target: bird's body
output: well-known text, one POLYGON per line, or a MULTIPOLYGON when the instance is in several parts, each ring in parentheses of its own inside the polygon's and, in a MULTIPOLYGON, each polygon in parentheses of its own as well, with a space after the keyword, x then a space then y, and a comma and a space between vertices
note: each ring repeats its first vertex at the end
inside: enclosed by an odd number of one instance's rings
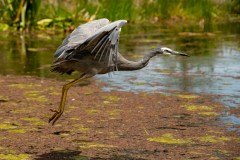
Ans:
POLYGON ((81 25, 74 30, 70 35, 65 38, 63 42, 58 48, 54 55, 55 59, 56 58, 52 65, 52 72, 58 72, 62 74, 70 74, 74 71, 77 71, 81 73, 80 77, 69 83, 63 86, 61 102, 58 110, 51 110, 56 113, 49 119, 49 122, 53 121, 53 125, 62 114, 64 109, 68 89, 73 85, 84 79, 94 76, 97 74, 103 74, 108 73, 114 71, 127 71, 140 69, 146 66, 151 58, 159 54, 173 54, 187 56, 186 54, 181 53, 177 52, 165 47, 160 47, 153 50, 144 56, 140 61, 136 62, 130 61, 124 58, 118 51, 118 44, 121 27, 128 21, 124 20, 120 20, 110 23, 109 20, 104 18, 104 19, 97 20, 81 25))
POLYGON ((121 20, 111 23, 106 19, 100 19, 81 25, 77 28, 64 40, 62 44, 54 54, 56 60, 53 64, 53 71, 70 74, 74 70, 78 71, 82 73, 86 73, 90 76, 94 76, 95 74, 104 73, 110 72, 117 69, 117 59, 119 58, 118 49, 118 44, 120 29, 126 22, 125 20, 121 20))

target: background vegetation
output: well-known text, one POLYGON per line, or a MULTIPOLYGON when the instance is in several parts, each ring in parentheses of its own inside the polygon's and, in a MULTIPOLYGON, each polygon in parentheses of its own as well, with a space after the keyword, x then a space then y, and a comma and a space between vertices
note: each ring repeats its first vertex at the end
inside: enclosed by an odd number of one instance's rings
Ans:
POLYGON ((0 30, 6 30, 11 28, 15 29, 26 30, 33 28, 41 29, 52 28, 71 29, 73 26, 82 22, 105 17, 113 21, 119 19, 125 19, 132 23, 141 23, 146 22, 150 23, 167 22, 176 24, 176 22, 182 23, 195 23, 195 24, 232 21, 239 21, 240 5, 240 0, 122 0, 118 1, 108 0, 74 0, 76 1, 67 0, 63 1, 59 0, 45 0, 41 1, 37 0, 0 0, 0 14, 2 15, 0 19, 0 30))

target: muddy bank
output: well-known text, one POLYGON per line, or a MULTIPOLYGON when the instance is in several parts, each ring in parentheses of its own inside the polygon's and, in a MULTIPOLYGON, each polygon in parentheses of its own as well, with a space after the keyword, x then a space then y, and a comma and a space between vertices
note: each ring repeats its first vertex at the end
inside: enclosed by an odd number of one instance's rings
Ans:
POLYGON ((240 141, 238 133, 227 131, 223 125, 217 120, 224 108, 221 104, 213 101, 214 95, 195 95, 188 93, 180 93, 172 95, 143 93, 117 92, 118 91, 106 92, 101 91, 102 84, 92 79, 70 89, 68 96, 67 106, 63 115, 54 126, 48 124, 48 118, 52 116, 50 109, 57 109, 61 93, 61 86, 67 82, 50 79, 43 79, 27 76, 0 76, 0 159, 36 159, 40 160, 69 159, 166 159, 240 159, 240 141))

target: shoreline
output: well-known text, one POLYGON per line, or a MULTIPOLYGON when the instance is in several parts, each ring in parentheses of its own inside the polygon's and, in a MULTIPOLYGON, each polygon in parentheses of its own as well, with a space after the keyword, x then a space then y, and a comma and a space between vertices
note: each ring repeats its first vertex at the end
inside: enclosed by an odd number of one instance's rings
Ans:
POLYGON ((85 159, 157 159, 160 157, 167 159, 237 159, 240 157, 239 151, 240 145, 239 133, 228 131, 218 119, 224 108, 222 104, 213 100, 217 95, 204 95, 189 93, 182 93, 171 95, 152 93, 136 93, 115 91, 107 92, 102 91, 101 87, 106 85, 92 79, 90 80, 90 84, 86 83, 72 87, 69 92, 65 111, 55 125, 48 124, 48 118, 53 114, 49 110, 58 108, 59 101, 61 94, 61 88, 65 81, 60 81, 47 78, 42 78, 30 76, 0 75, 0 104, 1 108, 0 113, 0 156, 6 159, 10 157, 15 157, 29 159, 85 159))

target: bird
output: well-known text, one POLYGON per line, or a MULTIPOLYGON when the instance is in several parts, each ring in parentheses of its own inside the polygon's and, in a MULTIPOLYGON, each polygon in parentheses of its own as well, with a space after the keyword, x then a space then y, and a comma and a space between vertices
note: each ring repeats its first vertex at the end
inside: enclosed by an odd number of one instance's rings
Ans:
POLYGON ((185 56, 189 56, 186 54, 181 52, 175 51, 169 48, 160 46, 156 48, 150 50, 141 60, 137 61, 130 61, 125 58, 118 52, 118 48, 120 33, 122 26, 128 22, 125 20, 118 20, 111 23, 106 17, 101 19, 95 20, 82 24, 72 31, 63 41, 54 54, 54 60, 51 66, 51 71, 54 72, 71 75, 72 71, 76 71, 80 72, 79 77, 68 83, 62 86, 62 93, 60 103, 58 110, 49 109, 54 112, 53 117, 49 118, 49 123, 55 124, 55 123, 61 116, 63 114, 68 91, 70 87, 78 83, 83 80, 94 76, 98 74, 103 74, 110 73, 114 71, 132 71, 141 69, 148 65, 150 59, 156 55, 167 54, 185 56))

